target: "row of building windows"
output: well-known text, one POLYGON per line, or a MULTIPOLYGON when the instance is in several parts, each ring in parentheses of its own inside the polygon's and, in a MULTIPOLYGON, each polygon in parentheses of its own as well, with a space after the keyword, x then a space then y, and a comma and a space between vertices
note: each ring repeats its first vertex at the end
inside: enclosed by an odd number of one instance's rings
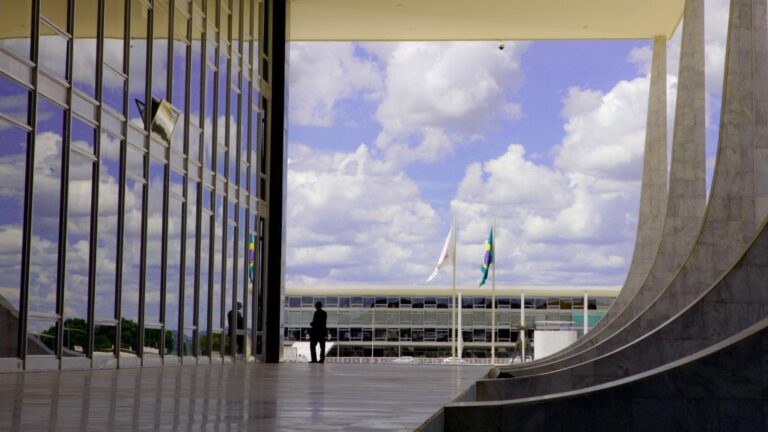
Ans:
MULTIPOLYGON (((405 308, 418 309, 427 308, 447 309, 451 307, 451 298, 447 296, 420 296, 416 297, 406 296, 287 296, 286 301, 287 307, 293 309, 314 309, 314 304, 319 301, 328 309, 341 308, 405 308)), ((584 297, 547 297, 533 296, 524 298, 523 303, 524 309, 550 309, 567 310, 584 308, 584 297)), ((463 296, 462 301, 462 309, 489 309, 493 307, 492 296, 463 296)), ((496 308, 503 309, 521 309, 521 298, 509 296, 496 296, 496 308)), ((595 297, 587 299, 587 310, 608 310, 614 298, 609 297, 595 297)))
MULTIPOLYGON (((328 326, 354 324, 373 325, 450 325, 452 320, 450 311, 388 311, 348 310, 329 310, 327 322, 328 326)), ((525 322, 531 325, 537 322, 574 321, 582 322, 583 316, 583 311, 567 311, 549 310, 545 312, 538 311, 534 312, 529 310, 525 314, 525 322)), ((461 312, 462 323, 466 326, 491 326, 493 321, 493 315, 491 310, 465 310, 461 312)), ((286 325, 299 325, 308 327, 312 319, 312 311, 298 311, 288 310, 285 320, 286 325)), ((520 322, 520 311, 496 310, 496 324, 515 324, 520 322)), ((589 311, 588 316, 593 320, 603 316, 607 311, 589 311)))
MULTIPOLYGON (((329 328, 327 339, 331 341, 346 342, 452 342, 451 328, 426 327, 422 328, 373 328, 345 327, 343 328, 329 328)), ((491 343, 493 330, 482 328, 469 329, 463 328, 461 337, 463 342, 491 343)), ((510 328, 498 328, 496 332, 496 342, 516 342, 519 334, 517 330, 510 328)), ((308 329, 296 328, 286 328, 285 339, 289 341, 297 341, 308 340, 308 329)))

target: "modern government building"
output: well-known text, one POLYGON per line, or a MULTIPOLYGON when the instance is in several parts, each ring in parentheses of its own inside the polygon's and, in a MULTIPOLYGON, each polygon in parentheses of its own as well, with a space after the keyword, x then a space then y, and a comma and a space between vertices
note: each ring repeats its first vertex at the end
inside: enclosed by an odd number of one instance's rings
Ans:
POLYGON ((711 185, 707 191, 705 0, 585 0, 581 1, 429 0, 0 0, 0 430, 104 430, 175 429, 509 431, 617 431, 768 431, 768 293, 768 25, 766 0, 730 0, 718 142, 711 185), (451 308, 454 290, 445 287, 285 286, 287 42, 296 41, 358 41, 545 40, 550 39, 639 39, 653 41, 637 236, 632 261, 623 287, 457 287, 461 300, 451 308), (316 300, 327 306, 332 359, 464 357, 497 366, 368 364, 301 364, 284 361, 286 351, 304 340, 316 300), (514 362, 533 331, 578 335, 567 348, 542 357, 542 344, 533 336, 533 361, 514 362), (680 29, 674 120, 667 117, 667 41, 680 29))
POLYGON ((619 289, 602 287, 581 290, 558 288, 498 286, 495 291, 490 288, 462 287, 461 307, 452 308, 454 294, 450 287, 338 286, 287 286, 286 290, 285 343, 307 340, 316 302, 321 301, 328 314, 328 339, 333 345, 328 354, 328 358, 434 358, 491 359, 492 355, 500 362, 529 359, 535 357, 534 331, 569 331, 580 337, 604 317, 619 289), (527 352, 524 359, 520 344, 521 329, 526 333, 527 352), (463 351, 453 356, 453 340, 462 342, 463 351), (454 336, 454 328, 458 328, 460 308, 461 336, 454 336))

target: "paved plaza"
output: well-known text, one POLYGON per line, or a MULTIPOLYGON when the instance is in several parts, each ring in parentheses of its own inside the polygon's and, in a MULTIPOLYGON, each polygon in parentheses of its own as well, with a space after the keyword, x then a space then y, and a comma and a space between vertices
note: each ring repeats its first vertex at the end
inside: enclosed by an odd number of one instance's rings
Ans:
POLYGON ((286 363, 280 364, 219 365, 209 366, 0 374, 0 431, 83 430, 194 430, 235 431, 239 430, 278 431, 384 431, 413 430, 488 371, 488 367, 466 366, 327 364, 286 363))

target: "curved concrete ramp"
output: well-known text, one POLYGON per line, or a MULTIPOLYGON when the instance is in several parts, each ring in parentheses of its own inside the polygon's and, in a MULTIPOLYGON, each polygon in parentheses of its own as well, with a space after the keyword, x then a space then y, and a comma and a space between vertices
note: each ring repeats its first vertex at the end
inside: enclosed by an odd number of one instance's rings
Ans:
POLYGON ((494 400, 513 399, 571 391, 619 380, 657 368, 713 346, 718 346, 721 341, 741 332, 768 317, 768 290, 764 289, 768 277, 768 227, 764 227, 761 233, 743 257, 730 272, 696 302, 659 328, 641 337, 618 350, 579 365, 547 373, 504 379, 480 380, 476 385, 476 400, 494 400))
MULTIPOLYGON (((583 351, 613 335, 648 305, 670 283, 685 261, 696 241, 706 208, 705 115, 704 10, 704 0, 688 0, 685 5, 675 117, 672 156, 666 210, 663 214, 663 224, 660 241, 650 257, 638 258, 638 254, 647 254, 651 249, 647 247, 643 249, 636 247, 629 273, 624 287, 606 316, 584 337, 570 347, 533 365, 520 365, 520 369, 547 367, 537 370, 554 370, 558 361, 583 351), (643 273, 633 271, 636 260, 650 262, 652 266, 643 273)), ((658 213, 658 211, 643 212, 643 208, 652 204, 641 198, 639 227, 645 215, 658 213)), ((661 172, 657 169, 654 176, 666 176, 665 166, 661 172)), ((650 105, 654 102, 653 89, 649 109, 649 130, 651 125, 650 105)), ((640 237, 645 231, 638 229, 638 245, 642 242, 640 237)), ((654 40, 654 55, 659 41, 654 40)), ((649 170, 647 154, 645 170, 649 170)))
POLYGON ((638 431, 762 431, 768 424, 768 395, 764 390, 768 382, 768 319, 764 319, 748 329, 704 351, 640 375, 606 385, 592 387, 583 390, 541 397, 493 402, 468 402, 449 404, 444 409, 445 432, 479 430, 488 431, 638 431))
POLYGON ((730 20, 726 72, 718 153, 710 200, 704 222, 693 250, 671 284, 648 306, 639 311, 641 305, 632 303, 628 307, 629 312, 618 316, 619 323, 628 322, 612 337, 598 342, 588 341, 589 349, 560 360, 548 368, 533 366, 524 369, 508 370, 517 376, 534 374, 577 365, 618 350, 647 334, 690 304, 716 282, 739 258, 754 236, 757 223, 765 219, 765 210, 762 202, 768 183, 766 177, 768 133, 765 127, 768 110, 768 99, 765 95, 768 84, 768 53, 766 49, 766 17, 764 0, 733 0, 730 20))

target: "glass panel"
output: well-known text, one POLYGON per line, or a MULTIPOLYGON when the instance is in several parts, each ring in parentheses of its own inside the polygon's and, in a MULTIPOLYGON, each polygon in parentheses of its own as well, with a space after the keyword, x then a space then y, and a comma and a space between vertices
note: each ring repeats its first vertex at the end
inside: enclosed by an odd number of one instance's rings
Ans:
POLYGON ((75 38, 74 47, 71 53, 74 55, 72 63, 72 79, 74 87, 93 98, 96 98, 96 25, 98 22, 98 8, 92 7, 79 7, 75 9, 75 38))
POLYGON ((146 279, 145 292, 145 316, 148 321, 160 322, 160 296, 162 284, 163 216, 163 196, 165 181, 165 168, 164 163, 150 157, 149 188, 149 195, 147 217, 146 279))
POLYGON ((117 232, 119 181, 120 157, 120 141, 108 134, 102 134, 100 145, 99 192, 98 215, 98 232, 96 246, 95 281, 95 315, 97 319, 114 319, 116 270, 117 232))
POLYGON ((163 333, 161 329, 147 328, 144 332, 144 338, 143 355, 146 357, 158 356, 160 354, 161 344, 161 340, 163 333))
POLYGON ((65 31, 67 30, 67 1, 57 0, 40 0, 40 10, 41 14, 57 25, 61 29, 65 31))
POLYGON ((220 332, 214 332, 212 336, 212 351, 213 355, 220 355, 222 351, 223 346, 222 341, 222 333, 220 332))
POLYGON ((125 34, 125 12, 126 2, 123 0, 105 0, 104 6, 105 10, 105 28, 104 51, 104 63, 111 66, 118 71, 123 71, 124 40, 125 34))
POLYGON ((221 195, 217 194, 216 198, 215 221, 211 228, 214 232, 213 265, 213 279, 212 314, 213 318, 212 323, 214 329, 222 328, 222 314, 221 310, 222 304, 222 262, 223 258, 222 251, 223 235, 222 230, 227 229, 223 219, 223 199, 221 195))
POLYGON ((228 59, 222 55, 219 59, 218 72, 217 102, 218 100, 217 113, 218 126, 217 135, 217 143, 221 146, 226 146, 225 137, 227 115, 226 111, 227 107, 227 98, 229 87, 227 83, 227 73, 228 59))
POLYGON ((29 92, 26 88, 0 75, 0 113, 23 124, 28 124, 28 114, 29 92))
POLYGON ((0 312, 8 318, 8 325, 0 326, 0 357, 18 357, 18 349, 19 309, 21 274, 22 234, 23 225, 26 160, 27 145, 29 137, 28 133, 0 121, 0 133, 3 137, 0 147, 0 167, 4 167, 0 173, 0 209, 0 248, 0 312))
POLYGON ((27 354, 32 355, 56 355, 58 335, 58 326, 56 321, 49 320, 35 319, 29 318, 28 323, 27 354))
POLYGON ((558 309, 560 305, 559 302, 559 298, 557 297, 549 297, 547 301, 547 309, 558 309))
POLYGON ((227 0, 222 0, 222 7, 219 8, 219 31, 223 38, 229 40, 229 24, 230 18, 229 20, 230 15, 225 8, 224 5, 226 5, 230 2, 227 0))
POLYGON ((193 125, 200 126, 201 104, 202 100, 201 95, 201 86, 202 68, 204 65, 202 61, 202 56, 201 39, 202 35, 196 28, 193 32, 193 38, 191 48, 190 93, 190 121, 193 125))
POLYGON ((253 18, 252 21, 252 28, 251 33, 253 37, 255 46, 254 49, 254 57, 256 57, 258 50, 258 45, 257 45, 260 34, 259 10, 260 8, 261 2, 257 0, 243 0, 246 2, 253 2, 252 13, 253 18))
MULTIPOLYGON (((65 279, 63 343, 64 347, 63 356, 83 356, 88 354, 88 300, 91 224, 92 187, 93 179, 93 161, 73 151, 70 156, 70 164, 68 194, 68 208, 65 279)), ((89 133, 93 136, 94 132, 92 128, 89 133)))
POLYGON ((56 313, 57 287, 57 277, 56 273, 59 241, 59 215, 61 184, 62 140, 64 129, 64 111, 41 97, 38 104, 38 128, 35 140, 33 205, 32 218, 32 232, 29 275, 29 288, 30 292, 29 311, 40 313, 56 313))
POLYGON ((117 112, 122 114, 124 109, 123 105, 124 103, 125 79, 119 74, 107 67, 103 67, 103 94, 102 96, 104 104, 108 106, 117 112))
POLYGON ((207 11, 205 11, 206 15, 206 20, 209 30, 218 28, 216 18, 216 8, 218 1, 212 1, 210 0, 206 2, 207 11))
POLYGON ((174 41, 188 41, 188 17, 181 11, 186 9, 188 13, 188 8, 183 2, 177 1, 176 4, 176 8, 174 12, 174 41))
POLYGON ((229 169, 228 178, 230 182, 237 184, 238 175, 237 164, 237 160, 239 144, 237 133, 238 131, 238 94, 231 90, 230 95, 229 128, 229 148, 228 157, 229 169))
POLYGON ((187 231, 186 235, 185 260, 185 282, 184 305, 184 326, 190 326, 194 325, 195 310, 194 312, 196 255, 197 209, 198 183, 190 180, 188 183, 187 197, 187 219, 186 223, 187 231))
MULTIPOLYGON (((236 281, 234 263, 236 256, 235 226, 231 222, 226 225, 227 232, 226 247, 226 283, 224 301, 225 309, 227 312, 227 330, 231 329, 234 324, 233 319, 233 306, 232 299, 236 292, 235 281, 236 281)), ((234 215, 230 215, 230 217, 234 217, 234 215)))
MULTIPOLYGON (((199 347, 200 345, 201 355, 210 355, 207 344, 208 332, 209 279, 210 239, 210 224, 211 218, 210 214, 203 212, 200 225, 201 246, 200 259, 200 276, 199 299, 199 317, 198 326, 200 338, 199 347)), ((209 193, 207 189, 203 190, 209 193)))
POLYGON ((167 73, 168 61, 167 57, 168 53, 168 39, 169 9, 167 0, 156 0, 154 9, 153 30, 153 35, 154 39, 152 57, 152 94, 157 97, 163 99, 167 99, 167 73))
POLYGON ((55 74, 63 79, 67 79, 67 59, 69 47, 68 39, 51 29, 48 25, 41 22, 40 27, 40 31, 39 60, 39 65, 50 72, 55 74))
POLYGON ((138 150, 131 146, 127 146, 127 156, 126 167, 128 173, 141 178, 145 178, 144 171, 144 153, 138 150))
POLYGON ((123 270, 121 316, 123 320, 121 350, 126 349, 125 345, 131 347, 134 353, 137 348, 138 334, 134 331, 131 337, 126 338, 127 325, 129 330, 138 324, 139 308, 138 302, 139 298, 141 252, 141 232, 144 186, 128 177, 126 181, 125 200, 125 227, 123 247, 123 270))
POLYGON ((231 6, 232 14, 231 12, 232 32, 231 31, 232 36, 233 46, 235 46, 239 49, 239 43, 236 42, 240 40, 240 22, 242 18, 240 11, 240 0, 234 0, 231 2, 231 6))
POLYGON ((184 330, 182 344, 182 355, 187 356, 195 356, 193 341, 194 337, 194 333, 192 329, 184 330))
POLYGON ((86 153, 93 154, 94 152, 95 131, 93 127, 73 116, 72 121, 71 146, 80 150, 86 153))
POLYGON ((113 357, 115 351, 116 327, 111 325, 96 325, 94 332, 94 350, 93 357, 113 357))
POLYGON ((0 0, 0 10, 3 10, 6 14, 10 12, 14 14, 15 19, 12 20, 15 28, 13 32, 15 37, 11 38, 0 38, 0 46, 6 47, 15 52, 24 58, 30 58, 31 33, 32 11, 32 6, 33 0, 0 0))
MULTIPOLYGON (((216 148, 217 153, 216 156, 216 173, 223 178, 225 178, 226 156, 226 148, 222 145, 218 145, 216 148)), ((223 143, 223 136, 225 132, 221 131, 217 133, 222 139, 223 143)))
MULTIPOLYGON (((189 139, 188 152, 189 160, 192 162, 200 163, 199 155, 200 151, 201 137, 199 132, 193 128, 190 128, 189 133, 189 139)), ((190 169, 194 169, 191 166, 190 169)), ((189 174, 192 175, 192 173, 189 174)))
MULTIPOLYGON (((240 305, 237 305, 239 310, 242 305, 248 305, 248 300, 247 289, 248 285, 246 276, 249 270, 249 245, 248 232, 246 228, 246 216, 245 207, 239 207, 240 213, 238 223, 238 251, 237 271, 236 276, 238 279, 236 286, 236 298, 240 305)), ((240 321, 238 329, 244 330, 243 323, 240 321)), ((241 343, 237 344, 241 349, 245 346, 241 343)))
POLYGON ((214 144, 213 135, 214 103, 215 75, 213 70, 206 68, 205 95, 204 139, 204 144, 203 165, 206 169, 213 170, 213 148, 214 144))
POLYGON ((174 194, 180 197, 183 196, 183 192, 184 184, 185 180, 182 174, 179 173, 175 170, 171 170, 169 176, 170 178, 169 191, 174 194))
POLYGON ((129 81, 129 117, 131 121, 143 128, 143 124, 140 120, 140 115, 135 99, 144 102, 145 96, 147 44, 148 12, 141 2, 134 2, 131 5, 131 27, 129 81))
MULTIPOLYGON (((166 337, 165 354, 175 354, 179 335, 180 272, 181 258, 181 248, 183 203, 171 196, 168 206, 168 217, 167 222, 168 230, 167 251, 165 319, 166 337)), ((182 187, 174 182, 180 180, 173 175, 171 179, 171 188, 182 187)))
MULTIPOLYGON (((251 144, 250 142, 251 152, 249 161, 251 166, 250 175, 250 191, 251 195, 256 196, 257 194, 258 168, 258 163, 259 157, 258 153, 260 136, 258 132, 260 124, 260 115, 257 109, 251 104, 251 144)), ((254 99, 258 101, 258 96, 253 96, 257 99, 254 99)))
MULTIPOLYGON (((172 104, 183 113, 185 109, 187 94, 188 94, 186 78, 187 68, 187 45, 183 42, 175 41, 173 47, 173 83, 172 104)), ((180 118, 180 125, 184 123, 180 118)))

